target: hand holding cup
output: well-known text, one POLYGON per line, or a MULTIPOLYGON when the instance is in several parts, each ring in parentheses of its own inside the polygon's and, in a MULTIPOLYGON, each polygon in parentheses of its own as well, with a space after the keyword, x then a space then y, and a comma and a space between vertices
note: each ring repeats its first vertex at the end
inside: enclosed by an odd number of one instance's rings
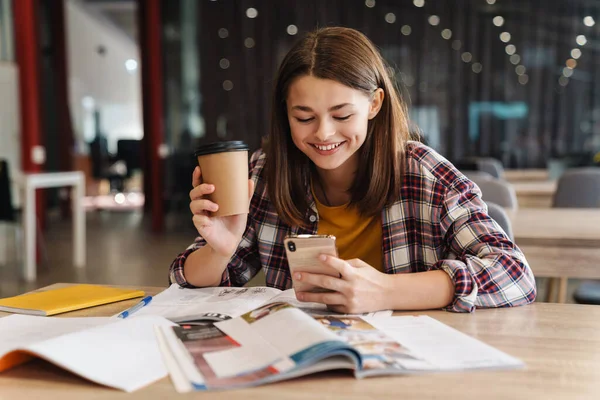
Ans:
POLYGON ((232 256, 240 242, 246 226, 250 200, 254 189, 253 181, 248 179, 248 162, 247 147, 239 142, 224 142, 204 146, 196 151, 199 165, 193 172, 192 186, 194 187, 190 193, 190 209, 193 215, 193 222, 200 235, 205 239, 207 243, 217 254, 227 257, 232 256))

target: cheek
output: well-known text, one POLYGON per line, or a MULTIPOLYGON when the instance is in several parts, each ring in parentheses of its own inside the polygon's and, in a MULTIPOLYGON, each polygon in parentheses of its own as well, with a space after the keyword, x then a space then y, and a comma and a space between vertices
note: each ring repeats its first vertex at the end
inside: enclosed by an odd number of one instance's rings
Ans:
POLYGON ((307 136, 306 135, 302 128, 294 125, 290 125, 291 137, 294 144, 299 148, 302 144, 303 139, 307 136))
POLYGON ((310 125, 292 124, 291 123, 290 128, 290 129, 292 137, 298 140, 301 140, 309 136, 311 132, 310 125))
POLYGON ((362 142, 365 140, 368 129, 368 118, 364 118, 356 119, 350 124, 346 126, 343 130, 349 135, 353 136, 355 140, 362 142))

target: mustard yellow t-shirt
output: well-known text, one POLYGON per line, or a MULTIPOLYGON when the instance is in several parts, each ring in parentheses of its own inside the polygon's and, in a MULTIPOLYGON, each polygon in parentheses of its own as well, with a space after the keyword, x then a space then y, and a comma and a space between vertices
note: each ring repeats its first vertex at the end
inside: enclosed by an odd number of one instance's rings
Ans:
POLYGON ((334 235, 336 238, 336 242, 340 259, 348 260, 355 258, 360 259, 378 270, 383 272, 383 256, 381 214, 370 217, 365 217, 361 216, 356 208, 352 207, 348 208, 346 205, 329 207, 319 202, 315 195, 314 196, 319 216, 318 228, 317 233, 323 235, 334 235))

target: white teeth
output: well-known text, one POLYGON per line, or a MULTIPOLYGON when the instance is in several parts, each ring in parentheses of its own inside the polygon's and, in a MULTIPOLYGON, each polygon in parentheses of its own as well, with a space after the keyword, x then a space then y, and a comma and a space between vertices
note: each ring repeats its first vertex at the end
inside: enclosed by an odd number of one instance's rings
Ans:
POLYGON ((315 145, 317 144, 313 145, 318 149, 322 151, 324 151, 331 150, 341 145, 344 142, 340 143, 325 146, 315 145))

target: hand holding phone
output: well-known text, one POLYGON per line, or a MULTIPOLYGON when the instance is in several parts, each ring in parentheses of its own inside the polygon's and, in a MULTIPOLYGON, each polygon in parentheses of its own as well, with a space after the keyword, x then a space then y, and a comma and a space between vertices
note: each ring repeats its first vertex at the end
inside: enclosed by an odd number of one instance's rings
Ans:
POLYGON ((294 281, 293 276, 295 272, 306 272, 327 275, 335 277, 339 277, 339 272, 333 268, 323 265, 318 259, 321 254, 325 254, 337 257, 338 255, 335 240, 335 236, 329 235, 291 235, 284 238, 284 244, 290 271, 292 275, 293 286, 296 292, 306 291, 317 292, 323 292, 328 290, 307 283, 294 281))

